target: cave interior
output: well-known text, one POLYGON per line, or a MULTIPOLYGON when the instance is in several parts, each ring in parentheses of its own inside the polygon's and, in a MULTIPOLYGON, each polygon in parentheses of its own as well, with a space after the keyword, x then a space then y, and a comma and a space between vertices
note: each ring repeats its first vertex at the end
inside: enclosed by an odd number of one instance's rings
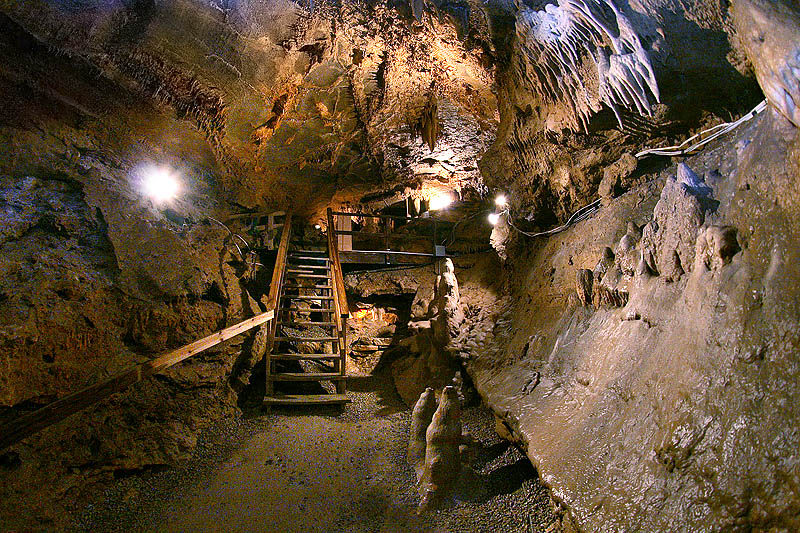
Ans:
POLYGON ((8 0, 0 5, 0 442, 0 531, 586 531, 800 531, 800 30, 797 0, 33 0, 8 0))

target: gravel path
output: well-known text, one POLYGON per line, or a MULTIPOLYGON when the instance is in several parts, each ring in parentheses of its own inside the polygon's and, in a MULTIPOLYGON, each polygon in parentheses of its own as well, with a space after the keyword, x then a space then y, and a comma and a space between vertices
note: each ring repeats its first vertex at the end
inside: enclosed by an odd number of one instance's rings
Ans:
POLYGON ((463 412, 463 426, 480 442, 472 475, 465 476, 452 503, 447 509, 417 517, 414 473, 404 459, 411 413, 401 402, 385 374, 348 380, 351 402, 344 409, 322 408, 282 409, 249 418, 224 421, 202 436, 194 455, 181 467, 164 472, 143 474, 119 480, 98 503, 86 507, 76 522, 77 529, 90 531, 248 531, 303 532, 475 531, 530 532, 545 531, 555 521, 545 489, 540 485, 534 469, 523 454, 497 437, 492 416, 484 407, 468 407, 463 412))

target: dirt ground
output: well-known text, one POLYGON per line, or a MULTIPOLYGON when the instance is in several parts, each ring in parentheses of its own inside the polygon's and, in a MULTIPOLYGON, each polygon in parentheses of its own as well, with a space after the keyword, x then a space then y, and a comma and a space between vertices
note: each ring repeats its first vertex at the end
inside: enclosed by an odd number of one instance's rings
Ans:
POLYGON ((463 416, 464 427, 479 441, 473 474, 464 476, 451 504, 443 511, 416 516, 417 497, 413 472, 404 459, 411 413, 400 400, 385 372, 376 375, 349 379, 350 404, 342 408, 306 408, 282 409, 248 418, 224 421, 205 434, 192 458, 176 469, 140 474, 119 480, 100 500, 78 513, 76 529, 98 531, 255 531, 294 532, 545 531, 555 522, 548 495, 524 455, 494 434, 492 416, 483 406, 466 407, 463 416))

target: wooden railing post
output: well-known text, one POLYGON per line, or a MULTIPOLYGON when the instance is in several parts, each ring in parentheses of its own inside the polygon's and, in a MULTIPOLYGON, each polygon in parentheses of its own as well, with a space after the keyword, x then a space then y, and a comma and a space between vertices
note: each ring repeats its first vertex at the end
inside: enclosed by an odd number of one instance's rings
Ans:
MULTIPOLYGON (((336 317, 335 322, 337 330, 338 344, 338 348, 340 356, 339 371, 341 376, 344 376, 346 372, 346 362, 347 340, 346 333, 349 311, 344 284, 338 247, 338 241, 336 227, 332 209, 328 207, 327 211, 328 231, 328 241, 329 255, 331 270, 331 275, 333 286, 333 293, 334 309, 336 317)), ((337 393, 343 393, 339 386, 337 386, 337 393)))
MULTIPOLYGON (((283 284, 283 278, 290 239, 291 235, 292 215, 287 212, 285 219, 281 238, 271 279, 269 294, 269 307, 274 310, 277 318, 281 312, 278 305, 283 284)), ((265 385, 265 394, 269 395, 273 394, 272 368, 271 367, 272 361, 271 356, 274 346, 274 342, 278 319, 272 321, 268 333, 265 355, 266 378, 265 385)))

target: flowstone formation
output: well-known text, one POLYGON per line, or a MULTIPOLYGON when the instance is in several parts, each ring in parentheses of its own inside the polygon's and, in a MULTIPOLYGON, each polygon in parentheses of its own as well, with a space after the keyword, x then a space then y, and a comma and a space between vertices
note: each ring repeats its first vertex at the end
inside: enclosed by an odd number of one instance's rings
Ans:
POLYGON ((412 307, 412 319, 409 325, 411 336, 401 341, 400 346, 409 351, 410 355, 394 362, 392 366, 392 373, 398 393, 408 405, 412 405, 426 385, 441 387, 459 379, 460 371, 457 355, 458 346, 454 341, 459 335, 464 316, 455 270, 452 260, 448 258, 440 263, 441 273, 437 276, 433 287, 421 286, 417 291, 412 307))
POLYGON ((796 530, 800 497, 792 480, 798 475, 797 426, 796 354, 800 352, 796 299, 798 212, 797 130, 777 110, 770 110, 706 151, 660 173, 659 179, 639 186, 613 200, 590 219, 548 241, 508 246, 510 298, 487 326, 491 332, 477 345, 466 365, 476 387, 527 453, 556 498, 566 504, 581 531, 643 530, 796 530))
POLYGON ((651 115, 651 102, 657 103, 660 97, 655 75, 649 57, 631 23, 612 0, 560 0, 555 4, 548 3, 542 10, 534 10, 523 6, 517 16, 517 34, 526 53, 521 63, 522 70, 529 64, 533 71, 526 79, 535 84, 551 102, 567 102, 574 114, 573 129, 581 128, 587 132, 590 115, 601 110, 601 102, 606 104, 613 110, 621 129, 623 125, 617 106, 621 105, 644 115, 651 115), (587 76, 587 63, 593 66, 593 75, 587 76), (587 87, 589 79, 595 86, 587 87), (610 42, 610 47, 604 46, 604 42, 610 42))

